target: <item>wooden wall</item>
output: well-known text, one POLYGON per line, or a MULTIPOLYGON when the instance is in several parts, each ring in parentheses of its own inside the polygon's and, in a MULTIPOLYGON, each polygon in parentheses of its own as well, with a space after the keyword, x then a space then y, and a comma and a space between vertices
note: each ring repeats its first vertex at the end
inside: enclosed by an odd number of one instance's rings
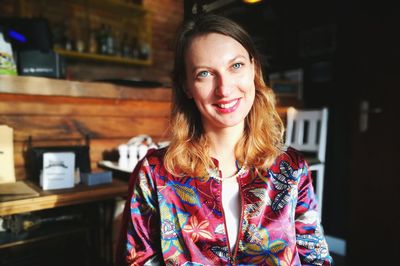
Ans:
MULTIPOLYGON (((97 162, 102 159, 103 152, 112 150, 122 143, 126 143, 131 137, 141 134, 149 134, 155 141, 166 140, 168 136, 168 120, 170 109, 169 97, 159 100, 157 94, 168 95, 171 91, 167 89, 156 90, 148 100, 131 97, 127 99, 86 97, 82 95, 77 97, 59 95, 35 95, 15 93, 4 93, 2 87, 6 87, 3 76, 0 80, 0 124, 4 124, 14 128, 14 147, 16 174, 18 180, 27 178, 24 167, 24 154, 29 136, 33 137, 33 144, 37 146, 83 144, 84 136, 89 135, 91 139, 90 153, 92 168, 96 167, 97 162)), ((29 80, 34 84, 36 80, 48 80, 41 78, 23 78, 15 77, 14 81, 29 80)), ((103 88, 106 95, 107 89, 118 90, 122 88, 112 85, 107 85, 103 88)), ((141 89, 132 89, 140 96, 141 89)), ((37 87, 38 91, 46 91, 46 88, 37 87)), ((67 81, 61 81, 65 84, 74 84, 67 81)), ((57 94, 57 87, 52 90, 57 94)), ((11 84, 21 84, 16 81, 11 84)), ((85 83, 79 83, 83 88, 85 83)), ((58 94, 67 94, 59 91, 58 94)), ((99 88, 99 95, 102 95, 99 88)), ((50 85, 55 84, 50 81, 50 85)), ((18 92, 18 88, 14 88, 18 92)))
MULTIPOLYGON (((97 162, 103 159, 104 153, 111 153, 120 144, 125 143, 131 138, 140 134, 150 135, 154 141, 168 141, 171 89, 165 88, 143 89, 126 87, 103 83, 83 82, 59 80, 35 77, 24 77, 0 76, 0 124, 8 125, 14 129, 14 152, 16 172, 16 178, 20 180, 26 178, 24 154, 28 143, 28 138, 32 137, 34 146, 69 145, 83 144, 86 135, 90 136, 90 152, 92 168, 96 168, 97 162)), ((287 106, 298 106, 295 102, 280 99, 278 111, 284 120, 287 106)))

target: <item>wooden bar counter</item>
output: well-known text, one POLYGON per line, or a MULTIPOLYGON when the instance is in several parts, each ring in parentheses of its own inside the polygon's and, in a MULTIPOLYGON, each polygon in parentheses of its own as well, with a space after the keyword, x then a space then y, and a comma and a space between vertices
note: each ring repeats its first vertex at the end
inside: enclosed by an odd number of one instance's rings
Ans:
POLYGON ((73 205, 88 203, 88 202, 101 201, 113 199, 117 197, 123 197, 127 195, 127 184, 126 182, 114 179, 111 184, 107 184, 94 186, 78 185, 74 188, 57 190, 45 191, 41 190, 38 186, 31 184, 28 180, 30 186, 37 191, 40 195, 21 199, 11 200, 0 202, 0 217, 3 216, 28 212, 73 205))

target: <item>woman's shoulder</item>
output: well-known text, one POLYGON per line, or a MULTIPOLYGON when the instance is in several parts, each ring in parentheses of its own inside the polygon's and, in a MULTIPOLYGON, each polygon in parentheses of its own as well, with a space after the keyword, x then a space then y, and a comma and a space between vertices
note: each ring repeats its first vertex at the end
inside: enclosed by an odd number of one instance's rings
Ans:
POLYGON ((301 152, 291 147, 287 147, 276 159, 274 164, 276 165, 280 165, 284 163, 285 163, 291 166, 291 167, 300 168, 304 167, 305 161, 304 157, 301 152))
POLYGON ((152 148, 148 150, 146 156, 145 154, 144 159, 148 161, 150 165, 151 164, 158 163, 162 164, 164 160, 165 155, 168 147, 164 147, 160 148, 152 148))

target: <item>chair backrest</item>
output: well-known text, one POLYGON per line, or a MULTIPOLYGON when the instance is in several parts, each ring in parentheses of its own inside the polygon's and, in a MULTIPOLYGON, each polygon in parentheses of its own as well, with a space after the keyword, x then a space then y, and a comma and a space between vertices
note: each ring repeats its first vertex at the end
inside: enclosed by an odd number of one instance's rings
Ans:
POLYGON ((325 161, 327 130, 328 114, 328 108, 325 107, 321 109, 313 110, 306 110, 296 109, 290 106, 287 111, 287 123, 285 143, 286 146, 291 146, 299 151, 310 152, 315 152, 319 161, 324 163, 325 161))

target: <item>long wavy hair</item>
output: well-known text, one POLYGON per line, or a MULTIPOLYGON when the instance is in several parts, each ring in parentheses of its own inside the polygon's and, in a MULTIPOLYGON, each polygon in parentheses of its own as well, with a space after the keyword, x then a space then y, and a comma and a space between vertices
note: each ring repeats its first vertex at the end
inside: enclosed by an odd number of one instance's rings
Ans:
POLYGON ((193 100, 188 98, 184 90, 186 81, 185 60, 185 53, 192 40, 196 37, 210 33, 217 33, 231 37, 240 43, 247 51, 255 66, 255 97, 253 105, 248 115, 245 119, 245 126, 243 135, 235 147, 235 155, 240 165, 244 163, 259 170, 264 170, 271 166, 277 156, 282 152, 284 127, 282 121, 277 112, 275 94, 264 82, 261 68, 260 57, 250 37, 244 29, 234 22, 222 16, 206 14, 184 22, 178 34, 176 42, 174 68, 172 73, 173 93, 171 119, 171 141, 166 153, 164 160, 165 169, 172 174, 179 176, 185 175, 202 176, 206 174, 206 169, 215 167, 209 155, 209 143, 203 129, 200 113, 193 100))

